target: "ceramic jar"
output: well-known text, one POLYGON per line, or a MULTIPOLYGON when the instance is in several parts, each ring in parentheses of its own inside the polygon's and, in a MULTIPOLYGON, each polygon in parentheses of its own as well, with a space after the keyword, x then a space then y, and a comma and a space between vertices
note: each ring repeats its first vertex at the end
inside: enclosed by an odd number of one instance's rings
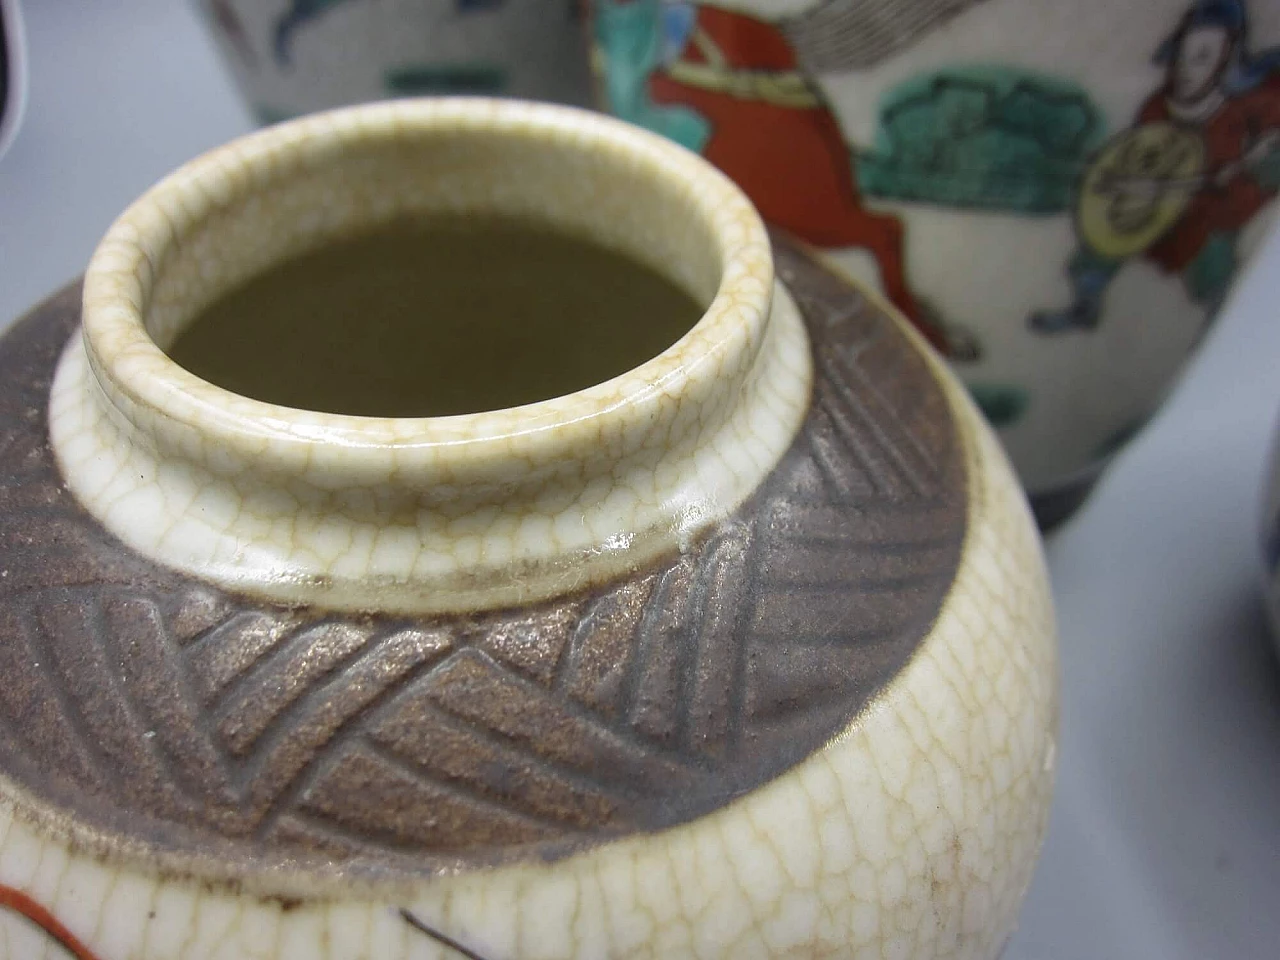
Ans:
POLYGON ((0 737, 0 959, 25 960, 59 942, 80 960, 448 958, 819 957, 994 958, 1011 931, 1045 828, 1053 775, 1057 699, 1053 617, 1037 534, 1005 455, 958 382, 896 315, 765 226, 739 189, 699 158, 644 130, 581 111, 507 101, 443 99, 361 107, 276 125, 190 163, 145 194, 109 229, 84 278, 17 323, 0 348, 0 737), (394 219, 443 213, 515 216, 591 239, 652 266, 706 306, 690 333, 639 367, 591 388, 517 408, 440 418, 387 419, 301 411, 234 395, 180 368, 164 351, 204 304, 273 263, 394 219))
POLYGON ((1254 0, 988 0, 595 0, 594 32, 604 100, 614 112, 696 149, 740 182, 767 220, 822 249, 846 271, 872 281, 949 358, 1002 438, 1045 526, 1059 522, 1078 506, 1108 460, 1148 419, 1206 331, 1271 220, 1280 169, 1280 5, 1254 0))
POLYGON ((1264 597, 1275 639, 1280 643, 1280 430, 1273 442, 1269 468, 1264 482, 1261 524, 1261 542, 1263 562, 1263 583, 1264 597))
POLYGON ((258 120, 264 124, 331 107, 395 97, 446 95, 502 95, 587 106, 592 95, 585 25, 575 0, 195 0, 223 59, 258 120))

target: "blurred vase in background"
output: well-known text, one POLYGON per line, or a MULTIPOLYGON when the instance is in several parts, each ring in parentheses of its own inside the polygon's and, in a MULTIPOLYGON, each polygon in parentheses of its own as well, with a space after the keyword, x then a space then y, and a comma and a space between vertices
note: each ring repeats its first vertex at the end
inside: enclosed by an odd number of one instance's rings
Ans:
POLYGON ((1107 462, 1147 421, 1204 335, 1269 224, 1280 179, 1280 4, 1266 0, 717 0, 593 0, 594 62, 607 108, 698 151, 739 181, 766 218, 823 251, 848 271, 873 282, 954 365, 1006 444, 1044 528, 1058 524, 1080 505, 1107 462))
POLYGON ((400 96, 459 95, 505 96, 586 105, 591 101, 591 80, 580 0, 195 0, 223 58, 260 123, 269 123, 330 107, 400 96))

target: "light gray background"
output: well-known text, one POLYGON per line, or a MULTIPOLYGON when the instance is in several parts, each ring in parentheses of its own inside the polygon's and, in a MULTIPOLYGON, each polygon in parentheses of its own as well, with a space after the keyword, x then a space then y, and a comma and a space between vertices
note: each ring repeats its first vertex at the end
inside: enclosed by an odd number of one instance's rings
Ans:
MULTIPOLYGON (((1154 424, 1115 465, 1085 512, 1047 546, 1060 615, 1064 698, 1058 792, 1046 849, 1007 960, 1271 960, 1280 955, 1280 670, 1269 646, 1257 592, 1256 525, 1264 450, 1280 404, 1280 235, 1274 236, 1187 376, 1154 424)), ((250 123, 188 4, 167 0, 25 0, 31 71, 29 111, 19 138, 0 164, 0 327, 78 273, 112 217, 154 180, 198 153, 250 128, 250 123)))

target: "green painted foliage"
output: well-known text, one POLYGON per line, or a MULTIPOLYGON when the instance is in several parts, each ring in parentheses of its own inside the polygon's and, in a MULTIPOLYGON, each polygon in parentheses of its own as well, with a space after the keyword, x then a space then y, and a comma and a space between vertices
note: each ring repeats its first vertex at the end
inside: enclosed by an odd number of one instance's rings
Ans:
POLYGON ((1016 386, 1006 385, 972 383, 967 386, 975 402, 992 425, 998 428, 1011 426, 1021 419, 1030 403, 1030 397, 1026 390, 1016 386))
POLYGON ((259 103, 252 107, 255 118, 261 126, 268 126, 292 119, 296 114, 289 111, 283 110, 268 104, 259 103))
POLYGON ((384 76, 384 85, 389 93, 398 96, 452 95, 496 95, 505 91, 507 83, 504 71, 499 67, 480 64, 458 64, 454 65, 428 65, 399 67, 388 70, 384 76))
POLYGON ((1105 120, 1087 92, 1072 82, 1006 66, 954 67, 909 80, 887 94, 882 106, 874 151, 857 159, 861 188, 869 195, 947 205, 1044 214, 1060 212, 1071 205, 1079 177, 1089 157, 1105 138, 1105 120))

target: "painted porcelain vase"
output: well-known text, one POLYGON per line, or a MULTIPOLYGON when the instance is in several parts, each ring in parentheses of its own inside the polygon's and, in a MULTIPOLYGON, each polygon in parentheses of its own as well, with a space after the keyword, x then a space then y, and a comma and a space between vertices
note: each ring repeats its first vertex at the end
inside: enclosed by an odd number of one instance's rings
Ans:
POLYGON ((1210 324, 1271 219, 1280 169, 1280 3, 1244 0, 594 0, 596 56, 604 100, 614 112, 696 149, 740 182, 766 219, 822 249, 845 270, 874 282, 951 361, 999 433, 1045 527, 1062 520, 1081 503, 1107 461, 1148 419, 1210 324))
POLYGON ((593 113, 510 101, 437 99, 360 107, 273 126, 190 163, 144 195, 109 229, 80 285, 61 291, 12 328, 0 354, 0 837, 0 959, 73 956, 77 960, 260 960, 837 957, 994 958, 1011 932, 1045 828, 1055 759, 1056 663, 1051 604, 1035 525, 1003 452, 962 387, 895 312, 766 227, 740 190, 707 163, 656 135, 593 113), (444 418, 384 419, 293 410, 230 393, 186 372, 164 350, 204 304, 270 265, 385 222, 442 213, 525 217, 648 263, 706 308, 687 335, 635 369, 588 389, 520 407, 444 418))
POLYGON ((1263 572, 1264 596, 1274 637, 1280 646, 1280 427, 1273 442, 1270 464, 1264 486, 1261 539, 1263 560, 1263 572))
POLYGON ((332 107, 396 97, 436 95, 501 95, 587 106, 592 98, 587 36, 577 0, 194 0, 223 60, 260 123, 269 123, 332 107))

